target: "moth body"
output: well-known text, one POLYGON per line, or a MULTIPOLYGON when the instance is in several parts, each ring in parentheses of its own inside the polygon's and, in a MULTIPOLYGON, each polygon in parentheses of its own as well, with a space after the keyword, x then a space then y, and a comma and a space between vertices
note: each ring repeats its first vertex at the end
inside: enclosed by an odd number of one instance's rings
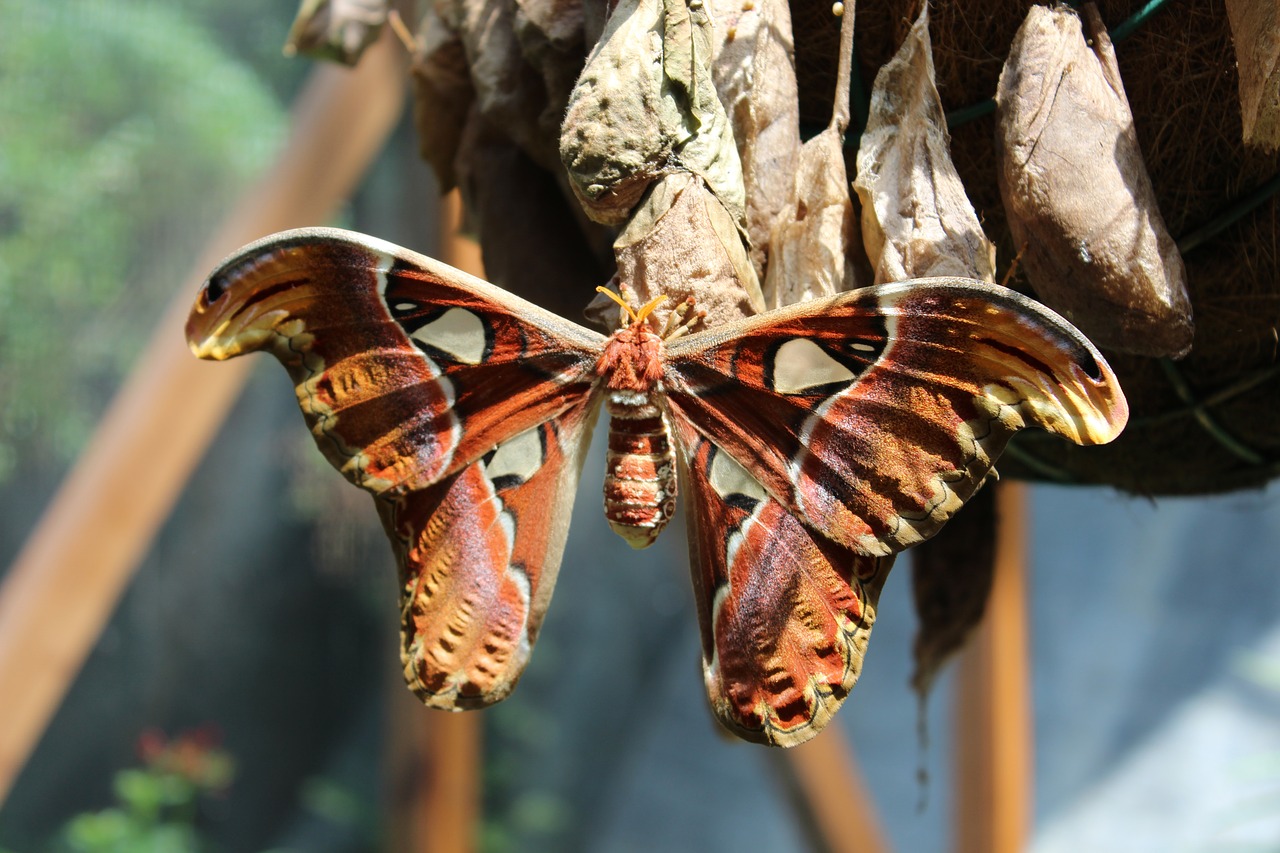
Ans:
POLYGON ((643 548, 652 544, 674 513, 677 493, 675 464, 668 425, 660 407, 651 396, 631 392, 611 392, 604 403, 611 418, 604 484, 604 505, 606 517, 612 529, 634 548, 643 548))
POLYGON ((604 483, 604 507, 606 518, 612 529, 634 548, 640 549, 651 545, 674 513, 677 492, 676 469, 669 428, 659 400, 661 392, 659 380, 662 374, 662 339, 639 322, 619 330, 608 341, 597 365, 597 374, 604 378, 607 391, 605 407, 611 417, 604 483))

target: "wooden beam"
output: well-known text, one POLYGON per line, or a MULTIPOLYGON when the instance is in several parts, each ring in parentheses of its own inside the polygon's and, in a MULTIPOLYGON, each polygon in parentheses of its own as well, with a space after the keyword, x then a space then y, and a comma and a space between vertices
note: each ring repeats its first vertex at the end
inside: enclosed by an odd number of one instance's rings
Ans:
POLYGON ((182 338, 185 318, 200 282, 219 260, 240 245, 273 231, 327 221, 357 184, 395 126, 404 103, 403 48, 386 40, 368 51, 354 71, 318 65, 294 104, 291 136, 265 178, 245 196, 206 245, 129 376, 0 585, 0 696, 4 696, 4 723, 0 728, 0 804, 5 797, 104 627, 121 594, 243 385, 251 359, 213 366, 193 359, 182 338))
POLYGON ((793 792, 793 803, 812 850, 824 853, 888 853, 892 849, 859 768, 851 744, 837 725, 829 725, 818 737, 801 745, 772 753, 775 759, 784 763, 784 776, 793 792))
POLYGON ((1027 503, 1028 487, 1025 483, 1001 482, 996 495, 998 524, 994 581, 983 622, 961 654, 957 674, 955 801, 956 850, 960 853, 1022 853, 1030 838, 1033 802, 1033 725, 1028 653, 1027 586, 1028 518, 1027 503))
MULTIPOLYGON (((483 729, 481 711, 450 713, 425 708, 404 685, 402 667, 396 666, 391 677, 389 753, 386 760, 390 791, 388 823, 388 848, 395 853, 470 853, 476 848, 481 807, 483 729)), ((478 244, 460 235, 462 212, 460 194, 456 190, 441 200, 441 260, 480 278, 485 277, 478 244)))

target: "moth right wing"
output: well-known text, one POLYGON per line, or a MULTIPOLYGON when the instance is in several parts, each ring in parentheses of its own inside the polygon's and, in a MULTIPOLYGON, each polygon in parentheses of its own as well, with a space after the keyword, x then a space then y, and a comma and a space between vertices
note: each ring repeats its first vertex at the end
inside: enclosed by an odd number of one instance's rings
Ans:
POLYGON ((724 726, 743 739, 787 748, 810 740, 831 720, 858 678, 875 616, 878 596, 895 558, 865 556, 814 533, 769 493, 755 477, 685 420, 672 418, 680 446, 681 487, 686 496, 692 578, 701 631, 704 681, 712 710, 724 726))

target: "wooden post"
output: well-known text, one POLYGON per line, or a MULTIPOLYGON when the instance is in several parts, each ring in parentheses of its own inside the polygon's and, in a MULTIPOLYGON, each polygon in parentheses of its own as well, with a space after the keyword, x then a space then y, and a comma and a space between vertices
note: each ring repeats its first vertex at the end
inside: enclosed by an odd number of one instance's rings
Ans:
MULTIPOLYGON (((405 687, 402 670, 397 666, 390 680, 390 753, 387 758, 387 771, 390 781, 389 849, 397 853, 469 853, 476 848, 481 799, 483 742, 482 711, 450 713, 424 708, 405 687)), ((441 200, 441 260, 480 278, 485 277, 478 244, 461 236, 462 207, 459 194, 456 190, 441 200)))
POLYGON ((279 229, 324 222, 347 197, 392 132, 404 105, 404 76, 401 47, 386 40, 368 51, 355 70, 317 66, 295 103, 290 139, 263 180, 241 200, 197 260, 188 281, 179 290, 133 370, 0 585, 0 694, 3 698, 3 722, 0 726, 0 804, 4 798, 107 622, 116 602, 239 392, 251 366, 250 359, 212 366, 193 359, 181 337, 185 318, 200 281, 221 258, 241 244, 279 229))
POLYGON ((882 828, 874 802, 867 789, 850 743, 837 725, 829 725, 818 737, 801 745, 781 751, 771 751, 770 756, 783 763, 784 777, 791 789, 795 807, 813 850, 825 853, 888 853, 892 849, 882 828))
POLYGON ((1033 797, 1033 727, 1028 655, 1027 594, 1027 486, 1022 483, 999 483, 996 497, 998 524, 994 580, 984 619, 960 657, 958 672, 956 739, 956 850, 960 853, 1022 853, 1030 838, 1033 797))

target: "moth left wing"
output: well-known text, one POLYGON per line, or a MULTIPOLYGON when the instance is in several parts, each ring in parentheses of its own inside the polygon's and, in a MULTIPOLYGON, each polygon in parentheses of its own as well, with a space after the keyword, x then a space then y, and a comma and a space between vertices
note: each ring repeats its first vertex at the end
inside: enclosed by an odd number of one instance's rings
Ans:
POLYGON ((938 278, 886 284, 807 302, 669 343, 664 384, 673 421, 685 421, 751 473, 777 501, 825 539, 864 555, 890 555, 934 534, 981 485, 1013 432, 1036 425, 1081 444, 1105 443, 1117 436, 1127 420, 1127 403, 1109 366, 1088 340, 1058 315, 1011 290, 968 279, 938 278))
POLYGON ((321 452, 351 482, 377 495, 423 488, 463 468, 501 442, 577 406, 596 390, 595 365, 605 338, 485 282, 425 256, 366 235, 330 228, 310 228, 278 233, 247 246, 222 262, 202 287, 187 323, 187 340, 197 356, 220 360, 256 350, 271 352, 287 368, 295 384, 299 404, 321 452))
POLYGON ((679 441, 682 488, 686 495, 693 583, 701 631, 704 681, 712 709, 721 723, 743 739, 778 746, 796 746, 817 734, 840 706, 857 679, 875 616, 877 598, 894 558, 864 556, 813 533, 765 490, 764 486, 728 454, 702 436, 691 424, 678 418, 673 421, 679 441))
POLYGON ((486 706, 508 694, 525 666, 551 596, 565 541, 577 479, 600 399, 595 367, 604 338, 478 279, 421 255, 365 235, 333 229, 304 229, 277 234, 247 246, 223 262, 204 285, 186 327, 190 346, 201 357, 221 359, 260 349, 276 355, 294 380, 298 402, 320 451, 349 481, 371 493, 400 564, 403 658, 408 685, 430 706, 452 709, 486 706))

